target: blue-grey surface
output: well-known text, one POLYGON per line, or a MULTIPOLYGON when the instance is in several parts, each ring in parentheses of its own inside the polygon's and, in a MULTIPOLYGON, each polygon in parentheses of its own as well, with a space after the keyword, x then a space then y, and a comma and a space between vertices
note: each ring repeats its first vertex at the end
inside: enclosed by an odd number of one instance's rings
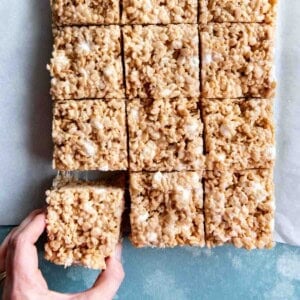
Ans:
MULTIPOLYGON (((258 250, 250 252, 228 246, 214 249, 184 248, 178 248, 162 250, 156 249, 137 249, 132 247, 129 241, 125 238, 123 253, 123 261, 126 274, 126 278, 116 298, 132 300, 138 299, 173 300, 197 299, 210 300, 260 299, 273 300, 295 300, 300 299, 300 248, 279 244, 272 250, 258 250)), ((45 261, 41 250, 39 250, 41 269, 51 289, 63 292, 72 292, 84 290, 91 286, 97 276, 98 272, 78 267, 64 268, 45 261)), ((0 233, 0 242, 8 231, 8 228, 1 228, 0 233)))

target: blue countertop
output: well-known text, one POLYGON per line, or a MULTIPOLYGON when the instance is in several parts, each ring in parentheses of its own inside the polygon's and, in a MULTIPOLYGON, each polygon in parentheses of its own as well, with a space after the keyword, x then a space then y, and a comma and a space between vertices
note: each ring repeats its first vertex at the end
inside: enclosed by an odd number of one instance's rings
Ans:
MULTIPOLYGON (((300 248, 279 244, 272 250, 257 250, 249 252, 242 249, 236 249, 231 246, 226 246, 213 249, 203 249, 187 247, 161 250, 162 249, 137 249, 131 246, 129 239, 124 239, 123 260, 126 276, 123 284, 115 299, 153 299, 157 300, 210 299, 216 300, 221 299, 266 299, 270 300, 277 299, 292 300, 300 299, 300 248)), ((51 289, 63 292, 74 292, 84 290, 91 286, 97 276, 98 272, 78 267, 65 268, 51 264, 43 259, 42 242, 38 244, 40 261, 40 267, 51 289)), ((11 228, 3 226, 0 230, 0 242, 4 238, 11 228)))

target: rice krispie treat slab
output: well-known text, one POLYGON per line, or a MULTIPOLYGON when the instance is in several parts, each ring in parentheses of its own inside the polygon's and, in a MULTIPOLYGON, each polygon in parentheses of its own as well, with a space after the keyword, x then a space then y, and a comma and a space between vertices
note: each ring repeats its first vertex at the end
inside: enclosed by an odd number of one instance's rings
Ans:
POLYGON ((197 25, 173 25, 161 26, 149 25, 147 26, 136 25, 132 26, 125 26, 123 29, 126 77, 126 93, 128 98, 150 98, 155 99, 168 98, 172 98, 180 96, 185 97, 198 97, 200 93, 198 45, 199 47, 198 38, 197 25))
POLYGON ((273 245, 272 236, 274 225, 274 207, 272 170, 264 169, 258 170, 249 170, 236 173, 231 171, 219 172, 207 172, 205 176, 205 200, 204 205, 205 211, 206 246, 211 247, 219 246, 227 243, 233 243, 237 248, 244 247, 247 249, 260 248, 271 248, 273 245))
POLYGON ((164 173, 156 172, 158 173, 131 173, 130 178, 131 210, 130 216, 131 224, 131 241, 137 247, 172 247, 180 245, 189 245, 202 247, 205 245, 204 236, 203 198, 202 179, 202 172, 186 172, 164 173))
POLYGON ((191 23, 197 23, 197 13, 198 9, 197 0, 167 0, 169 1, 161 0, 123 0, 123 7, 122 24, 168 24, 191 23))
POLYGON ((51 0, 52 13, 53 17, 53 23, 58 26, 71 25, 90 25, 111 24, 115 24, 119 23, 119 13, 120 15, 119 6, 119 0, 51 0))
POLYGON ((271 23, 274 21, 276 13, 276 8, 277 0, 258 0, 254 1, 244 0, 217 0, 219 1, 211 0, 200 0, 200 22, 204 24, 211 22, 234 22, 271 23))
POLYGON ((270 99, 252 99, 248 100, 242 99, 231 100, 227 99, 225 100, 203 100, 203 111, 205 132, 206 166, 208 170, 222 170, 227 169, 240 170, 258 168, 270 168, 273 166, 275 157, 275 142, 273 116, 273 101, 270 99))
POLYGON ((200 118, 200 112, 197 98, 193 98, 189 99, 180 97, 169 100, 165 99, 156 100, 142 99, 144 100, 137 99, 129 100, 127 107, 128 113, 129 140, 130 168, 131 171, 164 171, 201 170, 205 168, 203 149, 203 140, 202 136, 203 130, 203 125, 200 118))
POLYGON ((124 98, 124 94, 121 56, 120 35, 120 27, 111 25, 113 26, 67 27, 54 29, 54 48, 50 65, 48 67, 52 76, 51 85, 51 94, 54 100, 78 99, 91 98, 124 98))
POLYGON ((125 117, 125 100, 68 100, 55 102, 54 107, 53 129, 52 133, 54 145, 53 163, 53 167, 59 170, 100 170, 105 171, 126 170, 128 165, 127 154, 127 139, 125 117))
POLYGON ((276 85, 273 72, 274 29, 271 25, 259 24, 237 24, 223 23, 221 24, 210 24, 206 26, 200 26, 200 33, 202 45, 202 70, 202 96, 206 98, 229 98, 252 97, 269 98, 274 95, 276 85))
POLYGON ((46 192, 48 206, 46 219, 48 240, 45 246, 45 258, 53 263, 66 266, 77 264, 90 268, 97 269, 106 269, 105 258, 112 255, 118 242, 120 235, 120 227, 124 201, 124 188, 108 186, 98 183, 91 183, 74 181, 59 183, 46 192))

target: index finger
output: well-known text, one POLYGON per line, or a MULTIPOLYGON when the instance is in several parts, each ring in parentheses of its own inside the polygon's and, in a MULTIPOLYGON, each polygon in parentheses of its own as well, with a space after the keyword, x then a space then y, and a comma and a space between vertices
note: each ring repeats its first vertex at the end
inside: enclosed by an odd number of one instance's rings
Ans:
POLYGON ((23 242, 27 242, 33 245, 37 242, 38 238, 40 237, 44 230, 46 225, 45 217, 45 213, 39 213, 33 217, 33 219, 24 226, 17 235, 18 236, 23 239, 23 242))
POLYGON ((26 225, 22 230, 13 235, 9 242, 9 247, 7 255, 6 266, 6 270, 9 276, 15 269, 20 273, 24 272, 28 274, 28 273, 33 272, 32 274, 38 270, 38 259, 37 250, 34 244, 38 240, 39 236, 43 233, 45 226, 45 214, 38 214, 33 218, 31 222, 26 225), (30 268, 27 267, 30 266, 30 268))
POLYGON ((25 227, 26 227, 27 224, 31 222, 34 217, 38 214, 39 214, 44 210, 40 209, 36 209, 27 216, 21 223, 18 227, 16 227, 10 231, 8 235, 5 238, 0 246, 0 272, 3 272, 5 269, 5 264, 7 252, 7 247, 8 249, 9 242, 11 239, 13 237, 25 227))

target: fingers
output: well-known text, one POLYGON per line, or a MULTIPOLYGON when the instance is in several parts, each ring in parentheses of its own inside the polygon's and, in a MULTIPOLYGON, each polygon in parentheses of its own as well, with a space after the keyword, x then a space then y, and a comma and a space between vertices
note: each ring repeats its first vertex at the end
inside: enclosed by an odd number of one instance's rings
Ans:
POLYGON ((21 222, 21 223, 19 227, 19 229, 23 229, 24 227, 32 221, 35 216, 43 212, 43 209, 37 209, 33 211, 21 222))
POLYGON ((121 261, 121 254, 122 248, 120 243, 116 248, 115 255, 107 259, 106 263, 107 267, 105 271, 103 271, 97 279, 93 286, 90 290, 86 292, 87 299, 99 299, 99 298, 107 300, 112 299, 117 292, 125 276, 125 275, 121 261))
POLYGON ((5 269, 5 263, 7 252, 8 245, 11 238, 15 236, 16 234, 26 227, 27 224, 30 223, 35 216, 43 211, 42 209, 37 209, 30 213, 22 222, 19 226, 14 228, 6 237, 2 243, 0 247, 0 272, 4 271, 5 269))
POLYGON ((38 270, 38 260, 37 251, 34 243, 38 240, 39 236, 43 233, 45 226, 45 215, 40 213, 31 215, 31 222, 29 217, 15 233, 11 237, 9 241, 9 250, 7 254, 6 261, 6 269, 8 276, 15 272, 19 272, 19 274, 26 274, 34 276, 38 270))
POLYGON ((19 235, 19 234, 27 225, 31 223, 31 222, 37 215, 42 213, 44 211, 41 209, 37 209, 32 212, 22 221, 20 225, 13 230, 10 235, 10 239, 14 239, 15 237, 19 235))
POLYGON ((23 242, 27 242, 33 245, 33 244, 37 242, 38 239, 44 231, 46 223, 45 222, 45 214, 40 212, 33 216, 31 220, 26 222, 24 226, 20 229, 18 234, 19 238, 22 238, 23 242))

